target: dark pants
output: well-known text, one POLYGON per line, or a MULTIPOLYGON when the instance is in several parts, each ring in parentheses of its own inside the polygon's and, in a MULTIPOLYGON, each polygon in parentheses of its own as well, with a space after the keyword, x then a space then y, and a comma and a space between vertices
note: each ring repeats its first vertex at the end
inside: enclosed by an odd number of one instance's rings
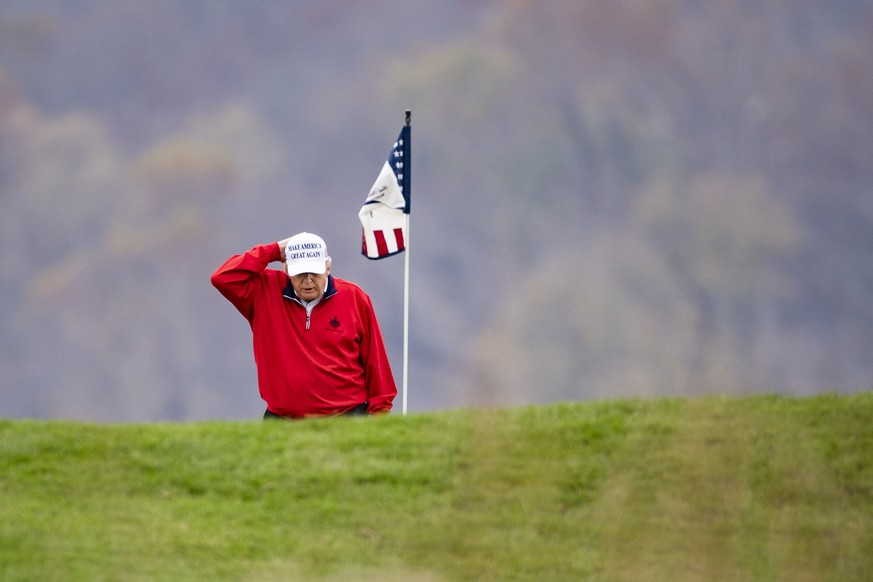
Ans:
MULTIPOLYGON (((366 402, 338 416, 367 416, 368 403, 366 402)), ((267 409, 263 416, 263 420, 279 419, 288 420, 287 418, 276 414, 267 409)))

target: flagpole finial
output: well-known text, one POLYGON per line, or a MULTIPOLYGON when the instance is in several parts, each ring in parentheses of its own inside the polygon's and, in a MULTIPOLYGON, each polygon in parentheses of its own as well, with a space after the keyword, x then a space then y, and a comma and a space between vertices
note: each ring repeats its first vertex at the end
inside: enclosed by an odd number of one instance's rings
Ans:
POLYGON ((411 121, 411 111, 412 110, 409 109, 405 110, 405 121, 406 125, 410 125, 411 121))

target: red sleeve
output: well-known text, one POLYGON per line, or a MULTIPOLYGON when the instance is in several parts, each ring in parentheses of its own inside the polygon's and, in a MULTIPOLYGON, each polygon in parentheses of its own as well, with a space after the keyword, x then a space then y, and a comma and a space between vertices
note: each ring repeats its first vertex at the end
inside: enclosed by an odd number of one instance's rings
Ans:
POLYGON ((240 312, 243 316, 250 320, 253 314, 254 300, 257 285, 261 283, 261 275, 270 263, 281 260, 279 245, 275 243, 259 245, 240 255, 233 255, 212 274, 211 281, 221 294, 231 302, 240 312))
POLYGON ((369 405, 367 412, 371 414, 390 411, 397 391, 380 328, 370 299, 365 294, 363 307, 366 311, 366 332, 361 347, 361 354, 367 388, 369 405))

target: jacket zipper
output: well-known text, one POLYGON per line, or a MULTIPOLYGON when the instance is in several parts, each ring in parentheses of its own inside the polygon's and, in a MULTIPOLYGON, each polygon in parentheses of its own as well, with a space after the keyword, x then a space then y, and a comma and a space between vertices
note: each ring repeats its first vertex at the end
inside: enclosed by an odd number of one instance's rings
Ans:
POLYGON ((303 307, 306 314, 306 320, 305 329, 308 330, 310 329, 311 319, 311 314, 315 307, 319 304, 333 296, 336 293, 332 293, 329 295, 323 295, 316 305, 313 305, 311 310, 307 308, 305 304, 297 297, 290 297, 285 294, 285 297, 297 303, 303 307))

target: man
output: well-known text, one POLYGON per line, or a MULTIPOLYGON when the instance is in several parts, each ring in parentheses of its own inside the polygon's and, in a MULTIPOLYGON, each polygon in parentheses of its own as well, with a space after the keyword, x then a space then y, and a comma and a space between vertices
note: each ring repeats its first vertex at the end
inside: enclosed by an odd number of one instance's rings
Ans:
POLYGON ((212 283, 247 319, 251 327, 260 394, 267 406, 264 418, 298 418, 352 414, 375 414, 389 412, 397 392, 378 323, 369 297, 356 284, 331 276, 331 262, 324 240, 317 235, 303 232, 276 243, 256 246, 243 254, 233 256, 214 272, 211 278, 212 283), (284 272, 266 267, 273 261, 284 262, 284 272))

